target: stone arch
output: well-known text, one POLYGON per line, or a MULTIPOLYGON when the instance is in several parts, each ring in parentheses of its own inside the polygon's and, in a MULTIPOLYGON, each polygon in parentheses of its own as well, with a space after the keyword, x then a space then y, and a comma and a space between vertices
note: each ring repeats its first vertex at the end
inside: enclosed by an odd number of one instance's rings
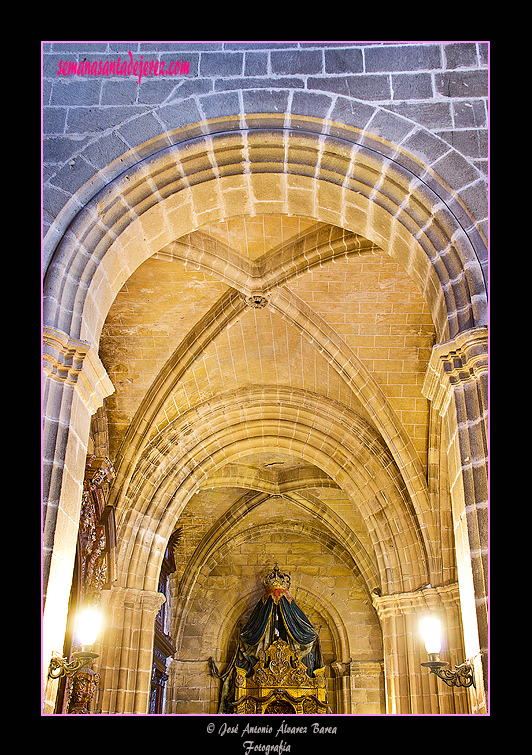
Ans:
MULTIPOLYGON (((314 525, 301 519, 284 519, 276 524, 277 531, 308 535, 311 539, 324 544, 328 548, 355 574, 361 578, 369 597, 371 590, 379 587, 379 580, 375 565, 357 537, 337 515, 311 495, 303 499, 297 495, 281 496, 288 499, 303 510, 313 513, 314 525)), ((271 525, 266 524, 256 525, 250 528, 245 523, 246 516, 251 510, 267 501, 271 496, 262 493, 257 495, 247 494, 237 500, 224 515, 222 519, 208 531, 197 547, 184 572, 179 585, 179 597, 180 613, 184 612, 193 592, 199 572, 204 564, 206 569, 213 569, 221 550, 253 538, 271 525)))
MULTIPOLYGON (((116 125, 112 132, 131 148, 95 174, 77 190, 73 191, 62 170, 54 175, 53 187, 58 187, 68 199, 60 211, 56 212, 45 242, 45 259, 50 258, 57 243, 81 208, 110 181, 132 169, 136 164, 170 145, 177 143, 184 127, 191 137, 222 133, 233 128, 256 129, 264 126, 334 136, 347 142, 352 141, 386 155, 433 187, 442 182, 437 177, 438 172, 446 174, 446 196, 444 200, 451 208, 456 218, 477 245, 475 222, 471 225, 469 212, 465 211, 460 195, 469 184, 482 182, 482 176, 467 161, 467 169, 459 152, 425 128, 421 123, 377 105, 348 96, 309 90, 303 93, 303 101, 299 99, 300 92, 292 91, 280 80, 275 90, 240 88, 242 81, 238 81, 238 93, 226 91, 223 96, 199 93, 177 102, 168 101, 154 107, 147 115, 134 116, 126 122, 116 125), (450 162, 462 167, 462 171, 441 170, 450 162)), ((86 152, 106 152, 99 146, 105 142, 109 135, 96 132, 72 154, 72 160, 83 159, 86 152)), ((481 208, 474 208, 479 224, 485 219, 481 208)))
MULTIPOLYGON (((73 364, 69 378, 79 369, 100 383, 85 410, 91 414, 110 391, 102 365, 96 364, 100 326, 121 282, 150 254, 167 254, 182 230, 192 234, 206 218, 230 217, 238 202, 248 212, 290 211, 350 229, 394 256, 417 282, 429 303, 439 340, 446 341, 486 324, 487 292, 482 270, 487 266, 486 242, 479 229, 484 220, 485 181, 464 150, 462 155, 437 135, 439 128, 425 129, 392 101, 378 105, 346 96, 351 84, 335 76, 321 82, 308 76, 297 86, 291 78, 252 80, 243 76, 225 84, 223 93, 204 77, 173 91, 165 101, 122 112, 106 131, 89 131, 72 153, 75 170, 63 158, 48 186, 54 195, 49 204, 54 219, 43 250, 45 262, 45 328, 51 327, 73 364), (171 241, 165 248, 156 228, 161 219, 171 241), (129 150, 107 166, 110 149, 129 150), (71 198, 58 213, 54 211, 67 197, 71 198), (92 177, 76 191, 81 177, 92 177)), ((68 571, 71 558, 59 541, 71 539, 76 526, 76 500, 79 496, 88 430, 81 402, 69 404, 72 383, 51 382, 46 385, 47 452, 54 475, 46 473, 44 493, 52 508, 68 508, 66 521, 49 517, 56 539, 51 546, 68 571)), ((411 488, 416 469, 402 463, 408 456, 404 446, 389 442, 396 434, 382 434, 407 485, 406 506, 412 505, 426 539, 430 542, 430 510, 420 484, 411 488)), ((167 521, 154 537, 153 559, 157 559, 167 521)), ((167 511, 158 497, 149 504, 154 518, 167 511)), ((140 511, 131 511, 132 528, 142 526, 140 511)), ((123 449, 129 459, 140 447, 134 444, 123 449)), ((466 413, 468 429, 479 423, 466 413)), ((239 290, 232 301, 236 311, 240 300, 239 290)), ((435 98, 445 99, 441 88, 435 98)))
MULTIPOLYGON (((394 257, 418 284, 430 308, 440 340, 487 322, 487 299, 483 268, 486 259, 484 239, 458 193, 438 177, 435 169, 389 139, 371 133, 371 122, 350 125, 294 114, 237 114, 202 121, 171 130, 137 146, 97 174, 71 199, 46 238, 44 255, 50 259, 45 275, 43 301, 43 327, 64 335, 90 355, 97 350, 102 324, 120 286, 145 259, 207 223, 244 214, 271 213, 301 215, 337 225, 363 237, 394 257)), ((85 426, 74 429, 82 441, 89 429, 85 426)), ((50 422, 56 422, 54 406, 50 397, 50 422)))
MULTIPOLYGON (((348 660, 352 653, 351 643, 348 628, 352 620, 348 609, 333 591, 325 589, 319 577, 292 570, 294 579, 292 593, 296 599, 302 593, 311 596, 311 601, 328 621, 328 626, 334 638, 335 650, 339 659, 348 660)), ((259 573, 254 576, 243 576, 238 582, 238 594, 230 593, 222 607, 218 604, 213 609, 217 619, 211 622, 216 631, 212 636, 215 640, 213 647, 221 648, 229 638, 237 621, 262 595, 263 589, 259 573)), ((179 625, 175 627, 177 648, 179 654, 180 642, 187 619, 187 612, 181 609, 190 604, 202 589, 208 572, 212 571, 230 549, 238 544, 259 538, 277 529, 279 525, 265 524, 253 527, 245 532, 239 532, 233 536, 229 535, 223 551, 211 553, 208 561, 200 565, 202 579, 195 582, 191 587, 187 602, 180 602, 178 609, 179 625)), ((301 527, 301 532, 311 536, 315 534, 301 527)), ((286 532, 294 532, 286 527, 286 532)))
MULTIPOLYGON (((398 466, 406 470, 405 477, 410 496, 426 495, 419 487, 424 473, 412 444, 374 378, 330 326, 294 294, 284 289, 274 288, 271 280, 262 291, 270 290, 267 301, 271 309, 298 330, 313 344, 364 405, 387 444, 398 466)), ((180 344, 153 384, 139 407, 127 432, 117 463, 117 480, 113 495, 119 500, 120 491, 129 481, 138 460, 148 440, 148 432, 154 419, 180 379, 218 334, 241 316, 245 310, 245 303, 231 288, 196 325, 192 336, 180 344)), ((281 281, 297 273, 298 266, 297 255, 305 260, 305 270, 322 260, 357 253, 365 242, 355 235, 333 230, 324 234, 318 229, 291 245, 297 247, 296 255, 292 254, 287 259, 282 248, 278 252, 281 281), (292 273, 286 270, 293 264, 292 273)), ((249 268, 249 261, 234 259, 229 273, 223 261, 227 256, 214 254, 211 248, 206 262, 202 250, 193 259, 210 272, 220 258, 223 262, 218 266, 233 286, 251 294, 254 284, 245 281, 260 279, 259 273, 253 276, 248 271, 242 270, 244 261, 249 268)), ((192 250, 189 244, 173 244, 185 250, 181 253, 186 255, 192 250)))
MULTIPOLYGON (((264 593, 260 577, 271 568, 271 556, 260 556, 253 574, 248 567, 245 573, 228 569, 232 563, 232 554, 249 544, 256 550, 258 541, 263 543, 264 554, 269 553, 268 546, 286 535, 286 569, 292 576, 291 594, 317 627, 321 626, 320 634, 329 680, 330 703, 337 706, 336 712, 351 712, 350 703, 342 682, 337 676, 339 666, 348 665, 353 658, 362 658, 368 663, 379 664, 382 654, 380 623, 369 598, 363 591, 357 596, 357 578, 353 579, 353 562, 350 555, 316 531, 316 527, 297 526, 297 522, 287 520, 280 524, 266 521, 249 528, 243 527, 235 532, 227 531, 225 541, 212 546, 209 557, 198 560, 197 578, 189 587, 187 600, 183 595, 180 581, 177 611, 179 618, 176 629, 176 664, 182 670, 196 666, 205 668, 205 659, 211 655, 222 672, 226 667, 233 653, 237 625, 264 593), (322 573, 309 573, 291 562, 291 547, 301 545, 305 540, 330 553, 335 565, 330 573, 340 575, 342 563, 350 577, 350 590, 333 587, 322 573), (198 610, 202 617, 202 630, 199 636, 197 622, 198 610)), ((216 704, 216 684, 210 681, 211 706, 216 704)), ((177 683, 173 689, 173 698, 179 700, 180 690, 177 683)), ((210 693, 204 680, 202 695, 210 693)))
POLYGON ((486 323, 486 288, 481 264, 485 251, 483 241, 461 201, 428 167, 393 144, 355 128, 300 117, 291 119, 289 128, 276 116, 260 115, 242 127, 240 116, 196 124, 162 135, 123 157, 120 174, 116 164, 93 179, 81 194, 93 193, 71 219, 58 242, 53 231, 49 243, 57 242, 44 282, 44 324, 96 346, 105 316, 118 290, 136 267, 149 256, 205 224, 235 216, 237 206, 241 214, 280 213, 302 215, 342 227, 371 240, 400 263, 418 283, 430 307, 440 339, 451 338, 460 331, 486 323))
MULTIPOLYGON (((217 525, 212 527, 202 540, 182 577, 181 590, 186 592, 187 574, 193 575, 203 560, 207 558, 231 533, 236 525, 242 522, 251 509, 272 497, 286 499, 312 516, 319 525, 315 532, 317 539, 327 538, 337 544, 332 546, 342 553, 342 557, 351 562, 352 567, 362 576, 368 592, 381 586, 375 562, 360 540, 350 528, 336 513, 308 491, 293 491, 282 494, 273 494, 256 487, 252 481, 249 491, 236 501, 220 519, 217 525)), ((303 526, 300 522, 292 522, 296 530, 303 526)), ((212 483, 212 476, 209 480, 209 488, 212 483)), ((305 526, 309 528, 308 522, 305 526)))
POLYGON ((125 499, 129 502, 124 514, 118 511, 122 542, 128 544, 120 556, 120 571, 127 575, 128 586, 141 585, 146 589, 153 589, 166 543, 179 514, 188 499, 211 472, 255 448, 283 450, 316 465, 334 479, 360 510, 372 535, 384 592, 405 590, 404 578, 409 590, 428 579, 432 555, 430 512, 415 512, 404 489, 401 475, 384 447, 379 447, 373 434, 370 441, 332 416, 333 404, 315 396, 315 403, 298 404, 292 396, 292 406, 300 415, 296 418, 282 415, 279 405, 281 397, 286 410, 287 397, 275 387, 267 400, 264 387, 256 395, 252 389, 221 396, 179 419, 167 428, 142 458, 132 479, 129 492, 125 499))
MULTIPOLYGON (((242 579, 239 583, 238 593, 233 595, 233 601, 228 594, 224 603, 209 611, 205 625, 206 631, 199 649, 199 657, 191 663, 181 658, 178 652, 174 661, 170 665, 171 702, 169 706, 171 712, 180 713, 180 696, 183 691, 179 682, 172 683, 172 665, 178 666, 181 672, 192 666, 192 670, 196 672, 195 681, 204 685, 200 691, 204 704, 210 707, 210 713, 216 713, 219 700, 219 682, 208 675, 208 659, 212 657, 222 674, 227 667, 235 640, 236 627, 253 603, 260 599, 262 590, 254 585, 250 579, 242 579), (208 632, 209 627, 213 627, 213 635, 208 632), (202 677, 198 677, 201 669, 202 677)), ((335 659, 349 658, 349 636, 343 621, 343 613, 323 595, 319 585, 303 584, 298 596, 300 605, 308 614, 310 605, 313 613, 321 618, 326 627, 325 634, 331 638, 335 659)), ((335 685, 336 681, 333 676, 331 684, 335 685)), ((333 695, 338 696, 333 686, 333 695)))

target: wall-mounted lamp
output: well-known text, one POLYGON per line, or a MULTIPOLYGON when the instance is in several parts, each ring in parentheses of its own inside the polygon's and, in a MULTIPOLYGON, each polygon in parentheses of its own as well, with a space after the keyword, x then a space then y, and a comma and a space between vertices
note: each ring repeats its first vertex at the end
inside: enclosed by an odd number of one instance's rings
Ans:
POLYGON ((473 669, 470 663, 467 661, 451 670, 444 668, 450 664, 440 660, 439 655, 441 648, 441 640, 440 621, 435 618, 425 618, 420 623, 420 627, 425 643, 426 650, 429 656, 429 661, 420 665, 430 668, 430 672, 435 674, 449 686, 464 687, 474 686, 474 682, 473 669))
POLYGON ((79 615, 77 623, 77 636, 82 647, 81 651, 72 652, 72 659, 70 662, 65 658, 58 656, 53 656, 50 661, 48 673, 48 677, 54 679, 58 679, 64 676, 72 677, 76 674, 83 668, 88 666, 99 656, 91 650, 96 638, 101 622, 101 614, 97 611, 93 609, 86 609, 79 615))

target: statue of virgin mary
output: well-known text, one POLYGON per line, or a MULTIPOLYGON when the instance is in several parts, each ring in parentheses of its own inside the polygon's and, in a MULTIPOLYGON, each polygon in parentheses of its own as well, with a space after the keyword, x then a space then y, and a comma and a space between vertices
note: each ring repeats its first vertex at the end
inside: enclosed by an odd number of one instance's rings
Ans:
POLYGON ((289 589, 291 580, 289 574, 282 574, 276 564, 274 568, 263 580, 265 591, 255 606, 246 624, 239 634, 237 648, 227 670, 223 674, 219 673, 212 659, 210 659, 211 673, 223 681, 218 713, 232 713, 233 709, 230 703, 234 700, 234 683, 236 667, 246 670, 247 676, 251 676, 258 661, 260 652, 265 650, 279 638, 287 643, 306 667, 308 675, 312 678, 315 669, 322 668, 323 663, 318 634, 306 616, 289 593, 289 589))

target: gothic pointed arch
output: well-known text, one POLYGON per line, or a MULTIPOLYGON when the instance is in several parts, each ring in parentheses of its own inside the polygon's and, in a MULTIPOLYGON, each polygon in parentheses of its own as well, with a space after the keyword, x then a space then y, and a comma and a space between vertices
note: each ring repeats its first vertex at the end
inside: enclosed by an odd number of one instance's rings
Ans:
POLYGON ((180 418, 163 431, 143 457, 131 481, 126 505, 119 512, 121 540, 125 545, 119 557, 120 570, 127 578, 128 584, 151 584, 156 577, 161 556, 159 544, 163 546, 185 504, 212 472, 253 449, 282 449, 319 467, 341 487, 361 513, 373 540, 373 546, 381 559, 379 568, 384 591, 392 591, 428 581, 432 550, 430 521, 416 514, 404 490, 401 475, 384 446, 379 446, 371 431, 364 440, 364 423, 360 424, 361 432, 353 432, 344 409, 335 417, 339 409, 319 396, 301 395, 275 387, 269 390, 253 388, 218 397, 180 418), (291 404, 306 413, 296 422, 282 411, 291 404), (397 549, 383 548, 378 543, 388 542, 391 536, 397 543, 397 549), (396 535, 397 526, 391 522, 396 517, 405 522, 396 535), (409 566, 404 573, 404 551, 409 553, 409 566))

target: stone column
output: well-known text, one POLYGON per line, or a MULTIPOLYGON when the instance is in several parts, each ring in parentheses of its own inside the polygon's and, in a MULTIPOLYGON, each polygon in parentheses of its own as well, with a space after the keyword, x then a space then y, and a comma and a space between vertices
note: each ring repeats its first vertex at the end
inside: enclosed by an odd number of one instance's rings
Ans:
POLYGON ((368 715, 385 713, 384 668, 383 662, 364 660, 352 660, 345 663, 335 662, 331 663, 336 679, 336 704, 338 713, 368 715))
POLYGON ((488 327, 480 327, 459 334, 455 339, 435 346, 428 366, 422 393, 432 402, 432 409, 440 415, 445 436, 442 440, 446 447, 451 500, 466 656, 474 662, 476 681, 474 711, 480 713, 488 711, 486 699, 488 655, 488 393, 488 327))
POLYGON ((58 682, 47 683, 47 668, 52 653, 62 653, 77 538, 88 439, 91 417, 103 403, 104 398, 115 390, 94 349, 87 343, 70 339, 68 335, 60 331, 45 327, 43 331, 44 342, 43 357, 43 504, 43 589, 44 593, 43 644, 44 713, 53 713, 58 682))
POLYGON ((420 620, 429 613, 438 615, 442 623, 444 644, 441 657, 454 667, 465 660, 461 637, 460 609, 458 584, 441 587, 429 587, 413 592, 379 597, 375 596, 373 602, 381 621, 383 635, 387 713, 404 714, 444 714, 468 712, 467 690, 450 688, 432 676, 421 664, 427 657, 419 626, 420 620))
POLYGON ((345 714, 352 714, 350 679, 350 666, 349 662, 342 663, 342 662, 335 661, 330 664, 334 674, 335 685, 334 683, 335 697, 336 713, 345 714))
POLYGON ((104 614, 104 632, 100 647, 96 649, 99 654, 100 692, 98 702, 98 712, 105 714, 148 714, 151 680, 155 625, 155 619, 165 599, 163 593, 132 588, 114 587, 109 591, 102 591, 102 607, 104 614))

